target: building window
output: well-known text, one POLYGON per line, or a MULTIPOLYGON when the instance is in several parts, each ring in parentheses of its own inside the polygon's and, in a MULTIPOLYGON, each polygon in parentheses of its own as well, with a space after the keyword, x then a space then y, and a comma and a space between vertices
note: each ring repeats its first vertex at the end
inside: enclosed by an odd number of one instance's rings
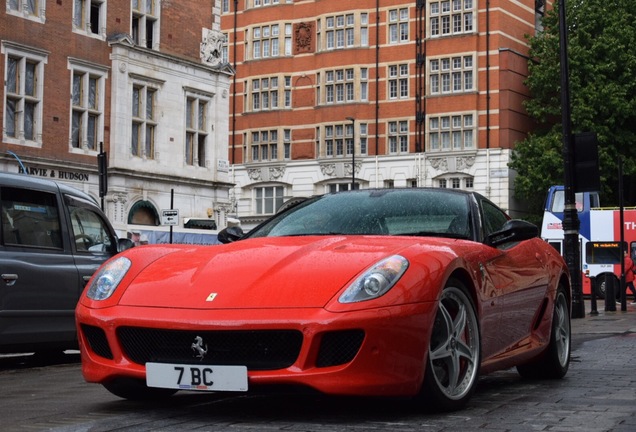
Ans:
POLYGON ((403 43, 409 41, 409 13, 408 8, 403 8, 401 9, 393 9, 388 11, 389 23, 388 29, 389 31, 389 43, 403 43))
MULTIPOLYGON (((251 83, 250 95, 251 93, 250 111, 259 111, 276 110, 280 108, 279 77, 272 77, 253 79, 251 83)), ((283 80, 285 84, 284 96, 285 98, 284 103, 286 108, 291 107, 291 91, 288 87, 291 83, 291 77, 284 77, 283 80)))
POLYGON ((409 69, 407 64, 402 64, 400 65, 390 65, 388 68, 389 81, 388 79, 389 89, 389 99, 408 98, 408 89, 409 69))
POLYGON ((284 197, 284 188, 281 186, 272 186, 268 187, 255 188, 255 200, 256 214, 262 215, 267 214, 274 214, 280 207, 283 203, 284 197))
MULTIPOLYGON (((356 150, 356 155, 366 155, 368 150, 368 125, 365 123, 356 123, 357 129, 355 131, 352 123, 329 125, 324 126, 324 132, 323 145, 317 145, 322 151, 317 152, 324 157, 339 157, 343 158, 352 155, 352 150, 355 138, 356 150)), ((320 128, 317 128, 316 133, 320 137, 320 128)))
POLYGON ((356 76, 356 72, 353 68, 343 69, 329 70, 316 75, 318 85, 316 89, 318 104, 325 105, 348 103, 360 100, 366 100, 368 97, 367 68, 360 69, 358 76, 356 76), (355 94, 357 88, 359 93, 355 94))
POLYGON ((7 13, 27 19, 44 23, 46 14, 46 0, 6 0, 7 9, 7 13))
MULTIPOLYGON (((267 131, 253 131, 251 134, 251 158, 252 162, 276 160, 279 160, 278 149, 278 144, 279 136, 277 130, 269 130, 267 131)), ((286 144, 290 144, 287 141, 286 144)))
POLYGON ((475 0, 453 0, 429 1, 429 29, 431 37, 435 37, 455 35, 474 32, 475 7, 475 0))
POLYGON ((409 132, 408 121, 393 121, 388 123, 388 132, 389 154, 409 153, 409 132))
POLYGON ((229 35, 226 33, 224 33, 224 37, 222 47, 221 59, 224 64, 229 63, 229 45, 228 47, 229 35))
POLYGON ((91 70, 79 65, 71 65, 72 73, 71 94, 72 106, 71 131, 70 135, 71 141, 71 148, 92 151, 100 151, 99 143, 103 141, 103 133, 104 123, 103 119, 104 105, 105 80, 108 71, 96 68, 91 70))
POLYGON ((73 27, 75 31, 81 32, 90 35, 97 35, 105 37, 106 33, 106 0, 74 0, 73 19, 73 27))
POLYGON ((226 13, 230 12, 230 0, 222 0, 221 3, 221 13, 226 13))
POLYGON ((186 134, 185 157, 185 162, 187 165, 205 167, 206 165, 206 147, 208 132, 207 122, 208 110, 208 101, 195 97, 187 97, 186 102, 186 134))
POLYGON ((475 87, 474 80, 474 58, 471 54, 466 56, 461 56, 431 59, 429 62, 428 75, 429 73, 429 92, 431 95, 442 94, 449 94, 473 91, 475 87))
POLYGON ((157 49, 159 44, 159 19, 160 9, 159 0, 132 0, 132 9, 131 32, 132 37, 135 44, 151 49, 157 49))
POLYGON ((264 6, 277 5, 283 3, 291 3, 294 1, 292 0, 251 0, 249 5, 247 6, 250 7, 259 7, 264 6))
POLYGON ((284 153, 283 157, 286 161, 291 159, 291 130, 289 129, 285 129, 283 135, 283 141, 284 153))
POLYGON ((359 37, 358 46, 368 46, 369 42, 368 19, 368 13, 362 13, 358 16, 352 13, 338 15, 326 16, 318 19, 317 26, 317 50, 320 51, 350 48, 356 46, 356 34, 359 37))
POLYGON ((472 176, 458 175, 458 173, 454 173, 437 179, 438 187, 443 188, 462 189, 462 184, 464 189, 473 189, 473 185, 474 179, 472 176))
POLYGON ((475 149, 475 135, 476 131, 473 114, 467 114, 459 115, 454 115, 434 117, 429 117, 429 139, 428 143, 430 151, 452 151, 471 150, 475 149))
POLYGON ((155 140, 157 124, 157 120, 155 111, 156 103, 157 90, 151 87, 145 85, 135 84, 132 90, 132 124, 131 147, 131 155, 148 159, 154 159, 155 147, 155 140))
POLYGON ((45 55, 34 50, 29 52, 22 48, 14 47, 4 41, 2 51, 6 56, 5 72, 6 76, 5 86, 4 131, 3 137, 5 141, 14 144, 24 144, 34 146, 41 146, 43 97, 44 65, 47 59, 45 55))
MULTIPOLYGON (((332 193, 344 191, 347 191, 351 189, 351 182, 347 182, 343 183, 332 183, 325 186, 326 192, 327 193, 332 193)), ((359 185, 357 182, 355 185, 355 189, 359 189, 359 185)))
POLYGON ((275 57, 279 57, 283 55, 288 56, 292 54, 292 25, 288 23, 283 25, 284 32, 281 34, 280 29, 281 25, 277 24, 255 27, 251 28, 251 59, 265 59, 275 57), (280 49, 280 44, 281 40, 284 44, 284 50, 282 55, 280 49))

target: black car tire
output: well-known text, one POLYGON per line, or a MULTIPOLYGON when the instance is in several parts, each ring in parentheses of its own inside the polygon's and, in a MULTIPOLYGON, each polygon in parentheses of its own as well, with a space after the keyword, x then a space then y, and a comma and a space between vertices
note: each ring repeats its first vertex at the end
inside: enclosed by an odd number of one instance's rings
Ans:
POLYGON ((530 363, 517 366, 517 370, 522 377, 532 379, 558 379, 564 377, 568 371, 571 355, 571 326, 569 304, 562 286, 558 289, 554 304, 551 333, 549 345, 545 351, 541 356, 530 363))
POLYGON ((480 364, 481 352, 479 324, 475 310, 474 304, 463 283, 451 278, 442 292, 433 326, 429 347, 424 381, 421 394, 428 408, 437 411, 453 411, 462 408, 470 398, 476 386, 480 364))
POLYGON ((118 378, 102 384, 108 391, 117 396, 125 399, 134 400, 156 400, 168 398, 177 392, 177 390, 160 388, 148 387, 143 380, 128 378, 118 378))

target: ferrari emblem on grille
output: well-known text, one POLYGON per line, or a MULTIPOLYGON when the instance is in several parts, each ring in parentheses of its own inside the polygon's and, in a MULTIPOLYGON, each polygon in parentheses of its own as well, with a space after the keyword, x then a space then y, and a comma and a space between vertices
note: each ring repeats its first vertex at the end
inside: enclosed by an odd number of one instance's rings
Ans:
POLYGON ((195 340, 191 345, 191 349, 195 352, 197 358, 201 359, 202 361, 207 352, 208 351, 207 344, 204 345, 202 337, 196 335, 195 340))

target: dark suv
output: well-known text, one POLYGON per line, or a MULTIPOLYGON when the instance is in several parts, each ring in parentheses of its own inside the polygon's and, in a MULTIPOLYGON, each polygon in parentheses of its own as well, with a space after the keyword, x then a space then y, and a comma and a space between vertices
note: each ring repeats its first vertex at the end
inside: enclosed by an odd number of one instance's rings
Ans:
POLYGON ((0 352, 35 352, 77 348, 74 309, 84 286, 96 269, 107 259, 133 245, 130 240, 117 238, 115 231, 95 201, 87 194, 62 184, 25 175, 0 173, 0 352))

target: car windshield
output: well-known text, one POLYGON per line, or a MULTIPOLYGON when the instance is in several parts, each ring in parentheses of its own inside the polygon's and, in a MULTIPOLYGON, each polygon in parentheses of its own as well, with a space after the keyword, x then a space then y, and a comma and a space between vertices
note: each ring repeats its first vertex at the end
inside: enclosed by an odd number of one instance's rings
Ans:
POLYGON ((250 232, 246 237, 268 237, 314 235, 407 235, 438 236, 458 238, 471 238, 468 194, 434 189, 381 189, 344 192, 320 196, 309 199, 272 218, 250 232))

